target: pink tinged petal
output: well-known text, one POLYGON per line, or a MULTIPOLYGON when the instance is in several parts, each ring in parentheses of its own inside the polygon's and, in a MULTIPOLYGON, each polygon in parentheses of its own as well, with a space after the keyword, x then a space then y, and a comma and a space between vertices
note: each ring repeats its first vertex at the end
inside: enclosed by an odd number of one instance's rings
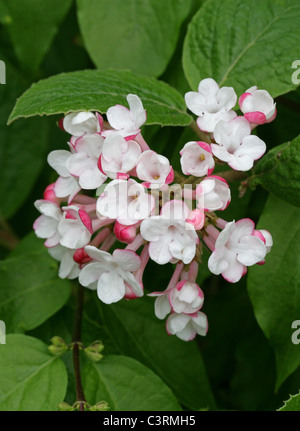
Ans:
POLYGON ((123 278, 116 272, 110 271, 112 272, 104 272, 100 277, 98 282, 97 291, 98 296, 101 301, 107 304, 109 304, 117 302, 123 298, 125 294, 125 284, 123 278))
POLYGON ((127 174, 121 173, 119 172, 116 174, 116 178, 122 180, 127 180, 130 176, 127 174))
POLYGON ((266 115, 261 112, 255 111, 253 112, 244 114, 245 118, 251 123, 261 125, 265 123, 266 121, 266 115))
POLYGON ((192 319, 191 323, 199 335, 204 336, 207 334, 208 328, 208 322, 207 317, 203 312, 199 312, 194 316, 193 315, 192 319))
POLYGON ((48 163, 60 176, 64 177, 68 177, 70 174, 66 166, 66 163, 69 158, 72 154, 68 151, 64 150, 57 150, 50 152, 47 158, 48 163))
POLYGON ((166 324, 166 328, 168 333, 174 335, 183 330, 189 322, 191 318, 189 315, 183 314, 172 313, 168 318, 166 324))
POLYGON ((57 204, 58 206, 60 202, 60 199, 56 196, 54 191, 55 183, 51 183, 53 184, 49 184, 44 191, 43 196, 44 200, 47 200, 57 204))
POLYGON ((40 238, 47 238, 52 236, 56 233, 57 227, 57 222, 55 219, 42 215, 36 219, 34 223, 33 227, 37 236, 40 238))
POLYGON ((79 248, 74 252, 73 259, 75 262, 81 265, 86 264, 84 263, 88 263, 93 259, 85 252, 84 248, 79 248))
POLYGON ((171 165, 170 171, 165 181, 166 184, 171 184, 174 180, 174 171, 171 165))
POLYGON ((115 263, 125 271, 135 271, 139 269, 141 265, 141 261, 139 256, 134 252, 130 250, 127 250, 117 249, 113 252, 113 256, 115 263))
POLYGON ((211 148, 211 146, 205 142, 201 141, 197 141, 197 144, 204 150, 209 153, 212 153, 211 148))
POLYGON ((162 294, 164 295, 159 296, 156 298, 154 307, 155 311, 155 316, 159 319, 163 320, 171 311, 171 307, 169 302, 168 297, 166 294, 162 294))
POLYGON ((263 235, 263 236, 265 240, 266 249, 267 251, 265 252, 269 253, 273 245, 273 240, 272 236, 269 231, 262 229, 258 231, 263 235))
POLYGON ((89 257, 98 262, 103 263, 109 266, 113 264, 113 258, 110 253, 100 250, 94 246, 88 245, 89 246, 85 246, 84 250, 88 255, 89 257))
POLYGON ((117 222, 115 222, 114 227, 114 232, 116 236, 119 241, 124 242, 128 244, 132 243, 136 237, 136 226, 134 225, 129 226, 123 225, 117 222))
POLYGON ((97 287, 93 284, 98 281, 100 277, 106 269, 105 264, 104 264, 97 262, 92 262, 83 267, 79 275, 79 282, 82 286, 87 287, 93 286, 91 287, 94 289, 97 287))
POLYGON ((179 338, 184 341, 189 341, 195 338, 197 333, 197 332, 193 327, 190 322, 191 318, 187 315, 174 313, 169 316, 166 322, 166 329, 169 335, 170 334, 175 335, 179 338))
POLYGON ((245 273, 245 269, 244 265, 237 261, 232 259, 229 264, 228 268, 224 271, 222 273, 223 278, 227 280, 228 282, 233 283, 238 282, 245 273))
POLYGON ((82 222, 91 234, 93 233, 92 222, 92 221, 90 217, 84 210, 80 209, 78 212, 79 217, 82 222))
POLYGON ((194 226, 195 230, 201 230, 204 225, 205 220, 205 216, 203 210, 201 209, 196 209, 192 211, 191 211, 187 220, 186 221, 186 222, 191 224, 194 226))
POLYGON ((242 106, 244 101, 246 97, 251 96, 251 93, 247 92, 243 93, 240 97, 238 102, 241 110, 242 110, 242 106))
POLYGON ((143 293, 143 288, 141 284, 139 283, 135 277, 131 272, 125 271, 120 268, 118 270, 120 275, 123 279, 125 282, 125 283, 129 285, 133 292, 135 297, 142 297, 144 292, 143 293))
POLYGON ((58 245, 61 237, 59 233, 57 231, 54 235, 48 238, 47 239, 44 244, 47 248, 49 248, 54 247, 58 245))
MULTIPOLYGON (((242 106, 242 111, 244 114, 253 113, 261 113, 265 115, 265 120, 269 120, 269 118, 273 116, 276 109, 276 106, 273 99, 270 95, 266 90, 260 90, 254 89, 252 92, 251 97, 246 98, 242 106)), ((261 123, 255 123, 258 124, 263 124, 261 123)))
POLYGON ((274 108, 274 112, 268 119, 267 117, 266 123, 270 123, 271 122, 275 119, 277 115, 277 111, 275 105, 274 108))
POLYGON ((266 243, 266 242, 265 238, 260 230, 254 230, 252 235, 258 237, 259 239, 265 243, 266 243))

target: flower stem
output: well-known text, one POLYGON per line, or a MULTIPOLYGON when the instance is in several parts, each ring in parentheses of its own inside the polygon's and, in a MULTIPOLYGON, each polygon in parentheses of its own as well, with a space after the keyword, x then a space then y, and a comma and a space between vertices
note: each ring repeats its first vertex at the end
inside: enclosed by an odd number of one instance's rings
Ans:
POLYGON ((12 229, 8 223, 4 218, 0 211, 0 244, 9 250, 13 250, 18 244, 20 240, 19 239, 12 229))
POLYGON ((76 390, 76 399, 79 404, 79 410, 84 412, 84 406, 86 402, 83 389, 81 377, 80 364, 80 357, 79 353, 81 340, 81 327, 83 310, 84 288, 79 284, 77 295, 77 302, 75 315, 74 322, 72 342, 74 343, 73 348, 73 362, 75 378, 76 390))
POLYGON ((189 124, 190 128, 194 131, 200 140, 209 144, 211 143, 211 140, 209 136, 204 132, 199 129, 195 120, 194 120, 189 124))

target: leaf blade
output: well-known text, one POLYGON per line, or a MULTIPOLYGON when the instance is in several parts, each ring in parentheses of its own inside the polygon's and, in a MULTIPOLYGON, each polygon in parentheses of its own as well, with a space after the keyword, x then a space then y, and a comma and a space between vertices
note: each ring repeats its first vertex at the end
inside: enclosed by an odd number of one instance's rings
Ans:
POLYGON ((176 125, 188 125, 191 121, 191 117, 187 114, 183 98, 176 90, 164 83, 155 79, 134 74, 128 71, 117 71, 109 70, 103 71, 89 70, 75 72, 63 73, 40 81, 32 85, 18 100, 8 120, 8 124, 20 117, 29 117, 37 115, 51 115, 60 113, 65 114, 72 111, 91 110, 105 113, 110 106, 117 104, 127 104, 125 97, 130 93, 137 94, 141 99, 147 112, 147 124, 176 125))

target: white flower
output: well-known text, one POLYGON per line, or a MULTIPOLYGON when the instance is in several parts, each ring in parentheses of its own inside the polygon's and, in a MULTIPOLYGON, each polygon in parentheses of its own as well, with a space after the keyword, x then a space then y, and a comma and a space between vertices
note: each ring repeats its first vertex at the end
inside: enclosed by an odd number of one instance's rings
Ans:
POLYGON ((173 313, 169 316, 166 322, 166 329, 169 335, 175 335, 179 338, 185 341, 189 341, 195 338, 197 334, 204 336, 207 334, 208 324, 206 315, 202 312, 198 311, 199 312, 193 314, 173 313))
POLYGON ((239 281, 243 275, 247 272, 247 267, 256 264, 263 260, 267 252, 265 242, 255 234, 255 226, 253 221, 249 219, 242 219, 236 222, 233 221, 228 223, 219 235, 215 243, 215 248, 208 261, 208 267, 211 272, 217 275, 221 274, 228 281, 233 283, 239 281))
POLYGON ((205 178, 201 183, 197 185, 196 189, 197 207, 204 210, 209 212, 219 210, 225 210, 230 203, 231 197, 230 189, 226 181, 221 177, 212 175, 205 178))
POLYGON ((171 168, 169 160, 165 157, 156 153, 155 151, 149 150, 145 150, 141 155, 138 161, 136 169, 137 175, 139 179, 146 181, 149 185, 154 184, 168 184, 173 181, 174 176, 172 166, 171 168))
POLYGON ((181 158, 180 160, 182 171, 185 175, 193 175, 199 177, 209 175, 213 172, 215 164, 212 154, 211 145, 201 141, 197 142, 195 141, 191 141, 186 143, 183 148, 180 152, 181 158))
POLYGON ((58 244, 58 245, 48 249, 49 253, 52 257, 60 262, 59 273, 59 277, 63 279, 66 278, 70 279, 74 279, 79 276, 80 270, 78 263, 73 260, 74 250, 71 250, 58 244))
POLYGON ((73 177, 69 171, 66 166, 68 159, 72 156, 71 152, 64 150, 57 150, 50 152, 47 159, 50 166, 59 174, 59 178, 55 181, 54 191, 55 195, 60 198, 64 198, 69 197, 68 202, 70 202, 74 197, 81 189, 76 178, 73 177))
POLYGON ((78 112, 69 114, 64 117, 62 125, 65 131, 72 135, 77 137, 81 136, 86 133, 91 133, 100 132, 102 127, 103 120, 99 113, 85 112, 78 112))
POLYGON ((212 144, 211 146, 213 154, 221 160, 227 162, 230 167, 236 170, 242 171, 246 171, 252 168, 254 161, 260 158, 266 152, 266 144, 259 138, 257 136, 251 135, 251 128, 249 122, 243 117, 237 117, 228 122, 223 121, 219 121, 214 132, 214 137, 217 144, 212 144))
POLYGON ((155 202, 153 197, 147 193, 146 188, 132 179, 127 180, 113 180, 106 186, 102 195, 97 199, 97 212, 101 215, 111 219, 115 219, 120 223, 124 225, 132 225, 148 217, 153 209, 155 202))
POLYGON ((98 162, 102 149, 104 140, 99 133, 95 133, 91 134, 86 134, 78 138, 75 142, 74 148, 76 152, 66 159, 66 168, 72 175, 78 177, 79 185, 84 189, 95 189, 105 182, 107 176, 100 171, 98 167, 98 162))
POLYGON ((236 113, 231 110, 236 104, 237 98, 235 91, 232 87, 224 87, 220 88, 216 81, 210 78, 201 80, 198 87, 198 92, 191 91, 185 94, 185 99, 187 107, 195 114, 198 116, 197 123, 200 129, 207 132, 213 132, 217 123, 220 119, 227 121, 235 117, 236 113))
POLYGON ((46 247, 53 247, 60 243, 59 242, 61 237, 58 231, 58 225, 63 217, 62 212, 59 206, 55 203, 50 201, 42 200, 38 200, 34 202, 35 206, 39 211, 42 215, 35 220, 33 227, 37 236, 37 237, 47 239, 44 243, 46 247))
POLYGON ((61 236, 60 243, 63 246, 72 249, 76 249, 81 248, 88 244, 91 238, 92 232, 93 234, 92 222, 88 214, 84 210, 80 209, 74 205, 70 205, 62 208, 64 212, 64 218, 59 222, 58 229, 61 236))
POLYGON ((239 100, 239 104, 240 108, 244 115, 250 123, 257 125, 261 124, 268 123, 274 120, 276 116, 276 104, 270 94, 265 90, 258 90, 257 86, 253 86, 240 96, 239 100))
POLYGON ((152 292, 147 296, 156 296, 155 305, 155 315, 160 319, 164 319, 171 311, 177 313, 192 314, 200 310, 203 304, 204 300, 204 296, 203 292, 199 286, 195 283, 187 280, 183 280, 178 283, 174 288, 168 289, 162 292, 152 292))
POLYGON ((138 270, 141 264, 139 256, 132 251, 116 249, 112 255, 104 251, 99 250, 93 246, 86 246, 84 251, 95 261, 86 265, 81 271, 79 277, 79 281, 82 285, 93 289, 97 289, 97 293, 100 300, 107 304, 111 304, 120 300, 124 297, 126 289, 126 283, 130 286, 136 296, 141 297, 144 291, 131 272, 138 270))
POLYGON ((122 136, 118 135, 111 135, 106 138, 104 142, 103 149, 101 157, 101 168, 105 174, 112 178, 116 179, 119 173, 126 173, 133 169, 136 165, 138 161, 139 157, 141 153, 141 149, 138 143, 132 140, 126 141, 122 136))
POLYGON ((114 130, 107 130, 103 132, 103 136, 107 136, 112 133, 116 133, 122 136, 133 136, 137 135, 140 131, 140 127, 145 123, 146 119, 146 112, 140 99, 137 95, 132 94, 128 94, 126 98, 129 105, 129 109, 124 106, 120 105, 116 105, 109 108, 106 114, 109 123, 114 130))
POLYGON ((195 255, 196 249, 196 245, 199 240, 193 225, 184 221, 188 218, 189 210, 185 202, 173 200, 164 205, 159 216, 153 216, 145 220, 141 224, 140 231, 143 238, 150 242, 149 247, 149 254, 152 260, 160 264, 164 264, 171 261, 177 260, 181 260, 186 264, 191 262, 195 255))

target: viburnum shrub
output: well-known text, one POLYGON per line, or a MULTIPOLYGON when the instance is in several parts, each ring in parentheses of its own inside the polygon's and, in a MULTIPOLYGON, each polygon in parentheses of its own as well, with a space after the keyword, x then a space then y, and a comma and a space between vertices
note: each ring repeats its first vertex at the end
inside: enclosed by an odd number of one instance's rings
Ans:
POLYGON ((60 278, 78 279, 81 285, 97 292, 100 301, 109 304, 125 299, 132 300, 144 296, 143 274, 150 258, 159 265, 174 264, 174 272, 164 291, 154 291, 148 295, 155 297, 155 314, 158 319, 166 319, 166 331, 186 341, 194 339, 197 335, 206 336, 209 322, 205 313, 205 295, 196 281, 203 247, 207 247, 211 254, 208 261, 208 268, 214 274, 221 275, 231 283, 236 283, 246 274, 248 267, 257 264, 262 265, 272 246, 272 235, 266 229, 256 229, 254 222, 248 218, 230 221, 224 220, 220 214, 230 204, 232 192, 224 176, 213 173, 217 164, 228 164, 234 171, 248 171, 266 151, 266 144, 252 132, 257 126, 272 121, 276 116, 276 106, 271 96, 266 90, 251 87, 239 97, 239 106, 243 115, 239 115, 233 110, 238 99, 233 87, 221 87, 210 77, 199 82, 198 92, 189 91, 185 95, 186 107, 197 116, 197 125, 204 138, 185 143, 179 154, 183 175, 174 171, 168 159, 152 150, 142 136, 141 127, 146 121, 146 112, 138 95, 127 94, 128 106, 116 105, 107 109, 106 120, 97 112, 71 112, 59 121, 59 126, 69 134, 66 150, 54 150, 48 156, 48 163, 59 175, 56 181, 46 188, 43 198, 34 203, 41 214, 33 224, 37 237, 46 239, 45 244, 51 256, 60 262, 59 273, 60 278))

